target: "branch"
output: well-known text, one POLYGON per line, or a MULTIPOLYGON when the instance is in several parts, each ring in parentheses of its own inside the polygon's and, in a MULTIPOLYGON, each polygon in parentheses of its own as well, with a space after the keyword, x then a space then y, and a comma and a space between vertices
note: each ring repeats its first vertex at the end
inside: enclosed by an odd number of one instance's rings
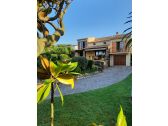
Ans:
POLYGON ((49 21, 53 21, 57 19, 61 13, 65 0, 62 0, 60 4, 60 5, 59 9, 57 13, 54 17, 51 17, 47 20, 49 21))

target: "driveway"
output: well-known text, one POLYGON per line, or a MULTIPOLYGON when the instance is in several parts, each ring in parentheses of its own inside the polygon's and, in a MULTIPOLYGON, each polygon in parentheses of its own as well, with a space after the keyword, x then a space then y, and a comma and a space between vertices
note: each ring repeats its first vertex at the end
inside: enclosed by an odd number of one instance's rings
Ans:
MULTIPOLYGON (((85 92, 91 90, 92 90, 105 87, 111 85, 120 81, 127 77, 131 72, 132 74, 132 67, 120 66, 116 66, 114 67, 110 67, 106 69, 101 73, 98 73, 94 75, 89 76, 85 78, 79 79, 75 81, 75 86, 72 90, 70 86, 60 85, 61 90, 64 96, 65 95, 78 93, 85 92)), ((56 96, 60 95, 59 94, 57 90, 56 92, 56 96)))

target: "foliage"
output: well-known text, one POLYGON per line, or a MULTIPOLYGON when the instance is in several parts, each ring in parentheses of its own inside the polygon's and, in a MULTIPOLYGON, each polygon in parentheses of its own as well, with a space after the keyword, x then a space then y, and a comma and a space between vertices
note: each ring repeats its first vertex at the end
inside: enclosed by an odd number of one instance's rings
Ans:
POLYGON ((93 64, 93 60, 88 60, 88 64, 87 67, 88 69, 92 69, 93 64))
POLYGON ((120 106, 120 111, 117 118, 117 122, 116 126, 127 126, 126 118, 123 112, 122 106, 120 106))
POLYGON ((69 46, 65 45, 61 44, 63 45, 52 46, 45 49, 45 53, 42 54, 44 55, 49 59, 50 59, 55 63, 59 60, 61 60, 63 62, 69 62, 71 59, 72 54, 71 56, 73 50, 70 44, 69 46))
POLYGON ((72 62, 78 62, 78 65, 79 67, 82 71, 87 69, 88 61, 85 57, 80 56, 78 57, 74 57, 72 58, 72 62))
MULTIPOLYGON (((66 63, 59 62, 57 65, 53 63, 54 62, 48 60, 47 58, 40 56, 41 63, 44 69, 42 69, 44 73, 42 74, 46 75, 47 73, 48 77, 48 78, 44 80, 44 82, 39 86, 41 87, 37 88, 37 102, 39 103, 46 99, 50 92, 51 88, 51 86, 52 84, 57 85, 57 89, 58 87, 58 83, 61 83, 67 85, 71 85, 72 88, 74 88, 74 78, 73 73, 71 73, 77 66, 77 62, 65 64, 66 63)), ((43 78, 44 77, 39 75, 39 78, 43 78)))
POLYGON ((60 38, 60 37, 64 35, 64 26, 63 19, 64 15, 66 12, 69 6, 72 1, 73 0, 37 0, 37 38, 37 56, 38 56, 42 53, 45 48, 50 46, 57 42, 60 38), (51 33, 50 32, 46 25, 49 24, 52 28, 53 26, 54 31, 55 32, 51 33), (51 13, 55 14, 56 15, 51 15, 51 13))
POLYGON ((79 64, 74 71, 75 72, 82 74, 82 71, 80 67, 79 68, 79 64))
MULTIPOLYGON (((125 34, 123 37, 123 39, 127 39, 125 40, 126 42, 126 49, 128 49, 132 47, 132 26, 131 26, 125 30, 124 30, 123 34, 124 32, 125 34)), ((133 23, 132 22, 132 12, 130 12, 128 17, 126 18, 130 19, 123 24, 133 23)))
POLYGON ((71 85, 71 88, 74 88, 74 82, 75 76, 72 74, 79 74, 72 71, 77 67, 77 62, 71 63, 72 62, 66 63, 60 62, 60 61, 55 64, 50 60, 49 60, 41 55, 39 56, 42 68, 40 67, 38 67, 37 72, 38 78, 43 79, 45 79, 42 83, 37 85, 37 103, 40 103, 46 99, 51 92, 51 104, 50 102, 51 110, 51 126, 54 126, 54 93, 56 89, 59 91, 61 98, 62 104, 63 106, 64 100, 64 99, 61 91, 58 85, 58 84, 71 85))
MULTIPOLYGON (((130 74, 126 79, 122 80, 122 81, 107 87, 86 92, 77 94, 68 95, 64 96, 64 102, 66 103, 63 108, 60 104, 55 104, 57 109, 56 113, 55 114, 57 118, 58 119, 54 121, 57 122, 57 126, 87 126, 92 123, 95 122, 96 124, 100 124, 106 126, 116 126, 117 118, 118 114, 120 110, 119 106, 122 105, 123 110, 126 117, 127 123, 128 126, 132 126, 132 92, 131 94, 132 86, 132 77, 130 74)), ((47 100, 42 103, 43 104, 38 104, 37 109, 37 122, 38 126, 48 126, 50 122, 50 119, 48 118, 50 109, 49 104, 50 106, 50 102, 51 101, 47 100)), ((57 103, 61 103, 60 97, 56 97, 55 99, 57 103)))

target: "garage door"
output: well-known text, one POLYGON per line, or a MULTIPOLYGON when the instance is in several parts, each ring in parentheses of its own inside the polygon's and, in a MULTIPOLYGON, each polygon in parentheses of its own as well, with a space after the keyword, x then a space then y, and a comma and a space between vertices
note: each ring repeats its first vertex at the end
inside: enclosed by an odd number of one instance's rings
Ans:
POLYGON ((126 55, 114 55, 114 65, 126 65, 126 55))

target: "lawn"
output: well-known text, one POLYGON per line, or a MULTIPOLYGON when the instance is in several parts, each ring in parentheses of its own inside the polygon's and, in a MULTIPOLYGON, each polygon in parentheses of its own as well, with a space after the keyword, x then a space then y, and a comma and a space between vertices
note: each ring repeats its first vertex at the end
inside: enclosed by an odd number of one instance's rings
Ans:
MULTIPOLYGON (((132 126, 132 97, 131 93, 132 87, 132 75, 129 75, 126 79, 122 80, 122 81, 107 87, 90 91, 83 93, 64 96, 64 106, 61 106, 61 103, 60 98, 55 98, 55 125, 58 126, 87 126, 92 123, 94 122, 98 124, 101 124, 105 126, 115 126, 117 116, 120 109, 119 106, 121 104, 125 113, 128 126, 132 126)), ((37 116, 38 126, 50 126, 50 102, 51 101, 47 100, 37 106, 37 116)))

